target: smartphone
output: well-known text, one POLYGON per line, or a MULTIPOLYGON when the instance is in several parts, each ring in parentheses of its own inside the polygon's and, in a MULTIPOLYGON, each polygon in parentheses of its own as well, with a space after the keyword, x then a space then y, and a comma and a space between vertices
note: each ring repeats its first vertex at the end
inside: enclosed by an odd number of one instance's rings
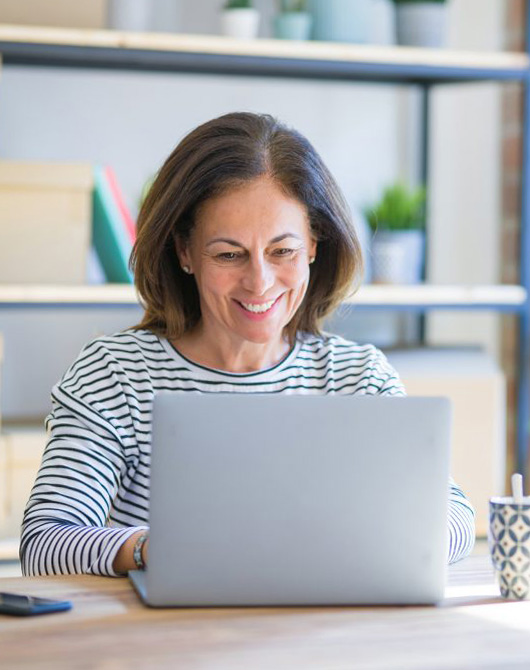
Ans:
POLYGON ((11 593, 0 592, 0 614, 6 614, 18 616, 29 616, 70 610, 73 604, 69 601, 62 601, 11 593))

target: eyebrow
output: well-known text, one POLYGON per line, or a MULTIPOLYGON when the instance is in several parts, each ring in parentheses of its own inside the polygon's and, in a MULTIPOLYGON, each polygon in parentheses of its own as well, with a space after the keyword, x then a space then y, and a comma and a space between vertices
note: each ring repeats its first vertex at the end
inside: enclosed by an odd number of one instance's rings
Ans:
MULTIPOLYGON (((227 238, 215 238, 206 244, 206 247, 221 242, 229 244, 237 247, 244 248, 242 244, 234 240, 227 238)), ((302 239, 299 235, 292 233, 286 233, 273 238, 269 242, 269 244, 273 244, 281 241, 285 239, 291 237, 302 241, 302 239)))

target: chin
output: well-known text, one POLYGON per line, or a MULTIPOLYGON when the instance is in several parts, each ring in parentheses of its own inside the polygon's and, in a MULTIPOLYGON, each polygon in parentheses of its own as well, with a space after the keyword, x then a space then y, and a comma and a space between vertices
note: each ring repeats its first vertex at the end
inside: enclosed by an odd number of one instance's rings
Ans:
POLYGON ((284 330, 284 326, 280 329, 268 330, 250 330, 243 332, 239 333, 241 337, 249 342, 257 344, 266 344, 276 340, 278 340, 282 337, 284 330))

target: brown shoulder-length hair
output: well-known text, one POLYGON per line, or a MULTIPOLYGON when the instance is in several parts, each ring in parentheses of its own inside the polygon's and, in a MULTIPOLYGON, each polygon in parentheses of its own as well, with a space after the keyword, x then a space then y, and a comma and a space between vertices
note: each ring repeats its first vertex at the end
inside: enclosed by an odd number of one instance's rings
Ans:
POLYGON ((362 259, 360 246, 346 204, 334 179, 309 141, 298 132, 285 126, 270 115, 243 112, 226 114, 203 124, 187 135, 176 147, 161 168, 144 202, 139 215, 136 240, 131 257, 131 267, 134 272, 136 288, 145 309, 145 314, 137 329, 148 329, 163 337, 176 340, 196 325, 201 317, 199 294, 193 277, 183 272, 176 254, 176 239, 189 240, 198 209, 208 199, 262 176, 273 178, 286 194, 296 199, 306 207, 312 235, 317 241, 316 259, 311 267, 309 284, 303 301, 285 331, 291 342, 299 331, 320 335, 322 322, 344 298, 357 288, 362 274, 362 259))

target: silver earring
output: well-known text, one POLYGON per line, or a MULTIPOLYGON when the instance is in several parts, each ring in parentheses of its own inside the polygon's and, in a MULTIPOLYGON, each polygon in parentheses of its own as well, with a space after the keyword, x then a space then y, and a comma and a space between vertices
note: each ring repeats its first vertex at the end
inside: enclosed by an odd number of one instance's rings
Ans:
POLYGON ((182 266, 183 271, 187 274, 190 274, 191 272, 191 268, 189 266, 185 265, 186 266, 182 266))
POLYGON ((315 259, 315 257, 310 257, 309 261, 309 265, 310 264, 314 263, 315 259))

